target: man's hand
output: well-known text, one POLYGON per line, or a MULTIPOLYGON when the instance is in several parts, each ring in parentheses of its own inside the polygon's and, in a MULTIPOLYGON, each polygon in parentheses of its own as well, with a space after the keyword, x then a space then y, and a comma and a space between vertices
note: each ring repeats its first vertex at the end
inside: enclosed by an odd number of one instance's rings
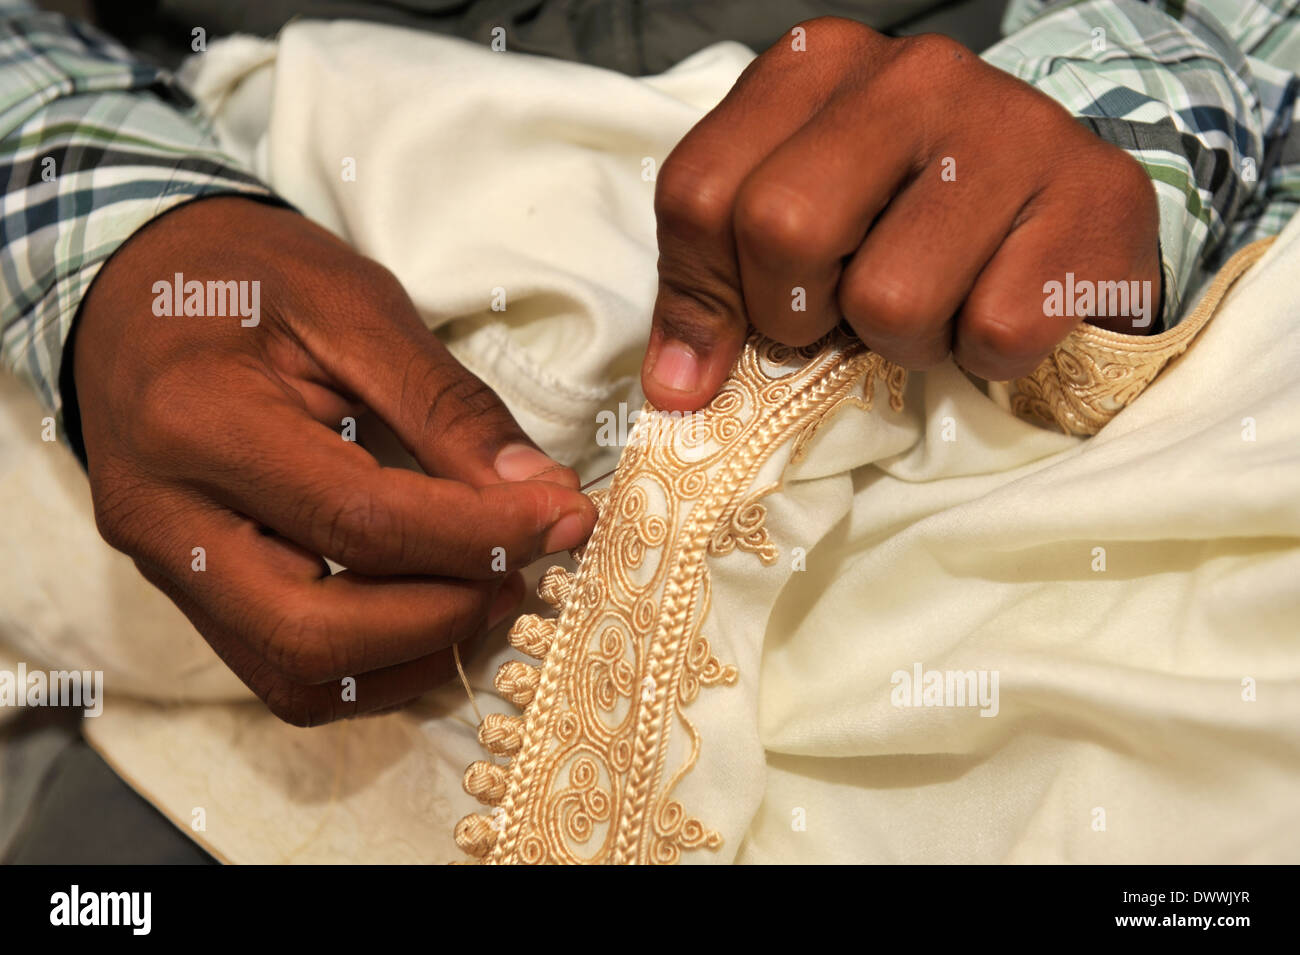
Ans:
MULTIPOLYGON (((744 341, 747 319, 766 336, 795 346, 815 342, 844 318, 870 348, 910 369, 930 368, 952 352, 959 365, 985 379, 1006 380, 1029 373, 1078 322, 1077 313, 1046 315, 1044 284, 1053 281, 1150 282, 1150 314, 1159 307, 1158 211, 1148 173, 1123 151, 1098 139, 1052 99, 990 66, 955 41, 933 35, 893 40, 851 21, 826 17, 806 23, 803 51, 790 35, 753 61, 723 101, 681 140, 661 169, 656 190, 660 283, 642 381, 649 400, 662 410, 697 410, 717 393, 744 341)), ((1141 332, 1143 323, 1098 309, 1090 320, 1118 331, 1141 332)))
POLYGON ((450 647, 507 614, 523 594, 517 570, 540 555, 576 546, 590 533, 596 515, 573 474, 537 451, 495 395, 457 363, 426 328, 395 277, 296 213, 240 198, 212 198, 180 207, 143 229, 104 268, 83 305, 74 352, 74 370, 96 517, 101 533, 177 603, 231 669, 281 718, 302 725, 394 707, 440 683, 450 672, 450 647), (238 314, 159 317, 154 283, 172 285, 176 272, 187 282, 258 282, 260 312, 256 326, 238 314), (339 434, 343 418, 369 408, 390 427, 426 473, 380 467, 367 451, 339 434), (323 556, 348 568, 331 576, 323 556))

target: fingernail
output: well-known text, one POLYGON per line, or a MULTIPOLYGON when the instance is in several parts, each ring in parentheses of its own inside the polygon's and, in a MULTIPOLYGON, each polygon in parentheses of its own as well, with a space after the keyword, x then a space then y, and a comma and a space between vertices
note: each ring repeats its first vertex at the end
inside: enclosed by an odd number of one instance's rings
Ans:
POLYGON ((546 537, 543 546, 544 553, 552 553, 575 548, 581 545, 589 535, 590 529, 586 520, 579 513, 572 513, 563 517, 551 528, 546 537))
POLYGON ((494 462, 495 472, 505 481, 524 481, 534 477, 545 471, 564 467, 541 451, 528 445, 520 443, 512 443, 503 448, 497 455, 494 462))
POLYGON ((700 360, 696 353, 684 343, 674 340, 666 340, 661 347, 651 372, 651 377, 665 389, 683 392, 692 392, 698 389, 700 374, 700 360))

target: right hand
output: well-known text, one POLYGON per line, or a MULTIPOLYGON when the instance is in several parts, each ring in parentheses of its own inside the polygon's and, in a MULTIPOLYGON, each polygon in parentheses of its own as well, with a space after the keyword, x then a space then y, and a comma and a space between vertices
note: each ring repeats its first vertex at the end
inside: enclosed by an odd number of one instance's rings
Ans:
POLYGON ((417 697, 453 674, 450 648, 506 616, 523 595, 519 569, 541 555, 576 547, 590 534, 596 515, 572 471, 553 462, 532 444, 494 393, 462 367, 426 328, 394 275, 296 213, 247 199, 220 196, 180 206, 142 229, 103 267, 85 301, 75 335, 74 372, 96 519, 101 533, 179 606, 227 665, 282 719, 301 726, 392 708, 417 697), (177 273, 187 281, 260 281, 260 323, 244 328, 239 317, 156 316, 153 286, 177 273), (427 474, 380 466, 368 452, 339 435, 342 418, 369 408, 392 430, 427 474), (344 701, 343 679, 355 677, 355 701, 344 701), (348 568, 331 576, 324 556, 348 568), (201 546, 207 569, 193 569, 201 546))
POLYGON ((740 353, 751 325, 765 336, 793 347, 813 344, 844 320, 870 349, 907 369, 930 369, 951 355, 960 367, 980 378, 1001 382, 1030 374, 1081 321, 1085 313, 1048 311, 1046 283, 1064 281, 1068 272, 1117 290, 1104 306, 1100 297, 1088 321, 1117 332, 1144 333, 1158 309, 1161 285, 1159 205, 1151 175, 1130 154, 1098 137, 1049 96, 942 36, 889 37, 845 18, 823 17, 801 24, 807 47, 795 47, 788 35, 750 64, 721 103, 685 135, 662 165, 656 183, 659 285, 642 377, 646 397, 660 411, 693 411, 713 400, 740 353), (1145 310, 1137 316, 1125 304, 1113 311, 1120 287, 1146 289, 1145 310))

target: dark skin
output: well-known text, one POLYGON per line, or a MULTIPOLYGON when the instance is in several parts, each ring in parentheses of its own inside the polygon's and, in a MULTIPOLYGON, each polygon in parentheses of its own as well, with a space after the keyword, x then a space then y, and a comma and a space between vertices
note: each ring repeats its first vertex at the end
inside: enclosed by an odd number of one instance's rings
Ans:
MULTIPOLYGON (((293 212, 241 198, 211 198, 172 211, 133 236, 103 269, 82 306, 73 363, 96 516, 101 532, 182 609, 231 669, 284 720, 304 725, 395 708, 453 674, 449 648, 509 614, 523 593, 519 575, 493 569, 493 548, 504 548, 510 570, 585 541, 596 518, 574 475, 537 451, 495 395, 457 363, 428 331, 393 275, 293 212), (262 324, 244 329, 237 319, 161 318, 152 313, 153 283, 179 272, 188 280, 260 280, 262 324), (425 473, 381 467, 361 446, 340 440, 341 419, 368 410, 391 428, 425 473), (356 702, 342 700, 343 678, 356 677, 356 702), (206 571, 191 569, 195 546, 206 548, 206 571), (325 556, 349 568, 331 576, 325 556)), ((1097 139, 1054 102, 944 37, 888 38, 851 21, 828 18, 807 22, 803 52, 786 38, 755 60, 724 100, 683 139, 660 170, 656 189, 660 281, 643 373, 645 394, 661 410, 696 410, 716 395, 752 326, 787 345, 811 344, 844 318, 871 348, 909 368, 929 368, 950 355, 975 375, 1001 381, 1030 372, 1079 321, 1044 316, 1042 285, 1069 272, 1098 281, 1159 281, 1157 205, 1149 176, 1126 153, 1097 139), (793 288, 805 290, 806 311, 791 310, 793 288), (955 161, 956 181, 942 177, 947 159, 955 161)), ((1129 320, 1098 315, 1094 323, 1133 332, 1129 320)))
MULTIPOLYGON (((683 138, 659 171, 655 198, 659 241, 659 288, 642 378, 650 402, 665 410, 696 411, 715 395, 742 346, 749 325, 790 346, 808 344, 827 334, 843 316, 868 346, 911 370, 933 367, 951 354, 962 367, 987 380, 1007 380, 1029 373, 1080 320, 1043 315, 1043 285, 1070 272, 1093 281, 1148 280, 1159 298, 1158 212, 1150 177, 1128 154, 1094 136, 1054 100, 989 65, 954 41, 936 34, 895 40, 847 19, 823 18, 803 24, 806 50, 794 50, 789 35, 752 62, 724 100, 683 138), (792 309, 792 289, 806 290, 806 312, 792 309)), ((1136 331, 1128 318, 1098 315, 1092 322, 1122 332, 1136 331)))
POLYGON ((281 718, 302 726, 392 708, 422 694, 455 673, 449 648, 505 616, 522 598, 522 580, 493 568, 493 548, 503 548, 509 570, 585 541, 596 518, 573 473, 537 451, 496 396, 458 363, 428 331, 393 275, 294 212, 241 198, 211 198, 170 212, 141 231, 104 267, 82 308, 74 361, 91 490, 100 532, 181 608, 230 668, 281 718), (152 283, 178 271, 197 281, 245 278, 261 281, 261 322, 247 329, 235 318, 160 318, 152 313, 152 283), (341 440, 340 421, 363 410, 373 411, 398 437, 425 472, 382 467, 358 444, 341 440), (206 571, 191 569, 196 545, 206 550, 206 571), (343 699, 344 677, 356 678, 355 702, 343 699), (349 568, 331 576, 324 556, 349 568), (208 242, 214 236, 239 236, 237 242, 208 242))

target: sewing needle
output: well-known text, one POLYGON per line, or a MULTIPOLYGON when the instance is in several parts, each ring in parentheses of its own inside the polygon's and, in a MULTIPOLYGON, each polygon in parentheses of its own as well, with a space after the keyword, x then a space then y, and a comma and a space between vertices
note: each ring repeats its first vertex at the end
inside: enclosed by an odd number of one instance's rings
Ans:
POLYGON ((615 468, 593 479, 582 486, 579 490, 584 491, 614 474, 617 468, 615 468))

